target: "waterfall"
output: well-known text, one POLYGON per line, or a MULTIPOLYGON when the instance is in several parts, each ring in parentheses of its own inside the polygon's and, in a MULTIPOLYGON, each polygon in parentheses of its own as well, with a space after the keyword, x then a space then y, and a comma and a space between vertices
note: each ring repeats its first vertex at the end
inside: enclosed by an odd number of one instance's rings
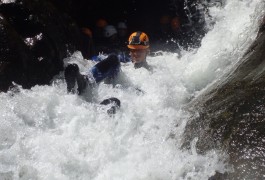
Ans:
MULTIPOLYGON (((122 70, 126 77, 127 81, 145 92, 140 94, 132 88, 113 87, 107 84, 101 83, 93 94, 95 101, 88 101, 83 97, 73 94, 67 94, 65 82, 63 78, 63 72, 54 78, 50 85, 42 86, 35 86, 29 90, 22 89, 18 84, 16 88, 5 93, 0 93, 0 113, 1 117, 0 130, 0 176, 4 179, 38 179, 43 180, 54 179, 66 180, 71 179, 90 180, 121 180, 195 179, 208 179, 217 172, 223 173, 233 171, 232 167, 226 161, 228 157, 226 153, 214 149, 208 151, 202 155, 196 151, 196 136, 191 142, 191 149, 182 149, 183 134, 190 114, 183 109, 184 105, 199 94, 205 91, 212 83, 221 78, 225 78, 224 74, 240 63, 240 59, 256 37, 258 30, 259 22, 264 11, 264 2, 243 0, 227 1, 225 5, 217 7, 210 7, 209 12, 214 23, 202 40, 200 49, 181 52, 181 57, 176 53, 165 52, 154 57, 148 57, 147 61, 155 70, 151 73, 144 69, 134 69, 131 64, 122 64, 122 70), (107 106, 98 105, 100 101, 110 97, 115 97, 121 99, 121 107, 114 116, 109 116, 106 112, 107 106)), ((76 52, 66 61, 76 61, 84 70, 94 64, 88 60, 86 64, 80 52, 76 52)))

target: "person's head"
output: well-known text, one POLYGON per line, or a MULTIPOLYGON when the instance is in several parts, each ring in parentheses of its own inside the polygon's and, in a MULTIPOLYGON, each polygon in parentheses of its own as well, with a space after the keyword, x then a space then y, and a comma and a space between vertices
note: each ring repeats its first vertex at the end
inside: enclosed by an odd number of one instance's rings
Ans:
POLYGON ((83 33, 87 36, 91 38, 93 37, 92 32, 89 28, 83 27, 82 29, 81 27, 82 33, 83 33))
POLYGON ((99 28, 103 29, 104 27, 108 25, 107 21, 105 19, 101 18, 97 20, 96 23, 96 27, 99 28))
POLYGON ((108 24, 106 20, 102 18, 101 18, 97 20, 95 25, 95 29, 93 31, 94 39, 95 37, 96 41, 102 39, 104 39, 104 29, 108 24))
POLYGON ((127 25, 123 22, 119 22, 117 26, 118 32, 119 37, 126 37, 127 35, 127 25))
POLYGON ((179 17, 174 17, 171 21, 171 29, 174 31, 178 31, 180 28, 181 23, 179 17))
POLYGON ((109 42, 113 42, 117 41, 117 32, 116 28, 112 25, 107 25, 104 29, 104 37, 107 38, 109 42))
POLYGON ((149 39, 147 35, 144 32, 138 31, 131 34, 128 40, 128 44, 127 47, 128 47, 130 51, 130 55, 133 63, 140 63, 146 60, 146 56, 147 56, 150 50, 149 49, 149 39))

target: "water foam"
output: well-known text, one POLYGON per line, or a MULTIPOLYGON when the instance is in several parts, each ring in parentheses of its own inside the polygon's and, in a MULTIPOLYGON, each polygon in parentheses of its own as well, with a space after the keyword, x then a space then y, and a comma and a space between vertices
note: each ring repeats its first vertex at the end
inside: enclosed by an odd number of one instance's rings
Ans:
MULTIPOLYGON (((257 19, 262 12, 258 2, 234 1, 219 9, 211 9, 213 15, 216 19, 216 23, 212 30, 203 39, 201 48, 192 52, 182 52, 182 57, 178 58, 177 54, 164 52, 162 56, 148 57, 148 61, 154 68, 153 74, 144 69, 134 69, 131 65, 123 64, 122 69, 128 81, 144 91, 145 93, 139 93, 133 88, 123 89, 118 87, 114 88, 106 84, 100 84, 97 90, 97 98, 95 102, 88 102, 77 95, 67 94, 65 82, 59 75, 51 86, 36 86, 29 90, 19 88, 20 92, 1 93, 0 112, 1 116, 0 133, 0 176, 8 179, 92 179, 96 180, 117 179, 133 180, 138 179, 144 180, 171 179, 206 179, 215 174, 215 171, 223 172, 231 169, 225 164, 226 155, 214 149, 201 155, 196 152, 196 137, 191 144, 192 150, 181 150, 182 136, 189 114, 182 110, 182 106, 192 98, 196 93, 200 92, 232 66, 238 62, 244 51, 254 39, 258 26, 257 19), (117 97, 122 101, 121 108, 115 116, 109 116, 106 112, 106 107, 102 107, 97 102, 109 97, 117 97)), ((82 70, 92 65, 91 63, 85 64, 81 54, 77 52, 67 60, 78 62, 83 65, 82 70)))

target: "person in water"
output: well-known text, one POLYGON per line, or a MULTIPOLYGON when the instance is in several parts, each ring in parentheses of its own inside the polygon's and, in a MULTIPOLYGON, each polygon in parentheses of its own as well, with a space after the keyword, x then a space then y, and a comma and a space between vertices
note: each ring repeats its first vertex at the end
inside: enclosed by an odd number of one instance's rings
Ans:
MULTIPOLYGON (((120 68, 121 66, 120 62, 123 62, 124 57, 113 53, 108 55, 106 59, 100 59, 102 56, 98 58, 99 62, 94 66, 88 70, 86 74, 80 74, 79 68, 77 64, 70 64, 66 67, 64 72, 67 88, 68 93, 76 93, 75 87, 77 83, 77 92, 80 96, 85 92, 87 88, 93 88, 95 84, 99 83, 106 79, 115 79, 119 74, 121 70, 120 68)), ((150 71, 152 71, 152 67, 147 64, 146 58, 150 51, 149 48, 149 38, 144 32, 138 31, 131 34, 128 40, 128 47, 130 51, 131 62, 134 64, 134 68, 145 68, 150 71)), ((112 99, 109 101, 103 101, 108 104, 116 101, 117 106, 120 106, 120 103, 118 99, 112 99)))
POLYGON ((134 64, 134 68, 141 68, 141 67, 145 68, 150 71, 152 71, 152 67, 148 64, 146 60, 147 56, 150 52, 149 44, 149 40, 148 36, 144 32, 138 31, 131 34, 128 40, 128 44, 127 46, 129 49, 132 63, 134 64))

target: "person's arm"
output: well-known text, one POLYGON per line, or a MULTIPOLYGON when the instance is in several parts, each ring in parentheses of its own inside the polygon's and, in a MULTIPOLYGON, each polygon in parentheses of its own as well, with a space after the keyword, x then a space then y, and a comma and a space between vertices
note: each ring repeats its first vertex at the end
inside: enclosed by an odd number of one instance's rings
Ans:
POLYGON ((94 61, 99 62, 107 58, 109 56, 105 54, 100 54, 98 55, 92 56, 91 60, 94 61))
MULTIPOLYGON (((124 52, 119 52, 121 53, 117 53, 117 58, 118 56, 119 61, 124 63, 131 62, 131 59, 129 55, 128 55, 124 52)), ((92 61, 94 61, 98 62, 103 60, 107 58, 109 56, 105 54, 98 54, 100 55, 96 55, 91 58, 92 61)), ((116 54, 115 52, 114 54, 116 54)))
POLYGON ((119 54, 117 55, 120 62, 127 63, 127 62, 131 62, 131 58, 128 54, 124 52, 119 52, 121 53, 117 53, 119 54))
POLYGON ((138 95, 142 95, 145 94, 145 91, 142 90, 137 86, 130 81, 126 74, 122 71, 120 71, 118 75, 117 75, 115 79, 107 79, 106 78, 107 82, 105 80, 105 83, 110 84, 112 84, 114 88, 121 89, 128 91, 136 91, 134 92, 138 95))

